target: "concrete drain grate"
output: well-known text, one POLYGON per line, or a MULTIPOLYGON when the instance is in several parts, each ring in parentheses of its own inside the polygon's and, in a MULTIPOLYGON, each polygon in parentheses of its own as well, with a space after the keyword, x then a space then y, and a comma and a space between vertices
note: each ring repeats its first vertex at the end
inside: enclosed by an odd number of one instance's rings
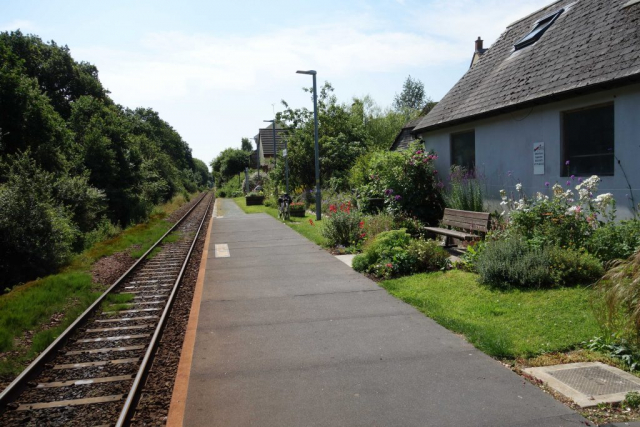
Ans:
POLYGON ((633 391, 640 391, 640 379, 619 369, 597 362, 590 362, 586 363, 577 363, 525 369, 524 372, 543 381, 550 387, 571 399, 581 407, 595 406, 600 403, 621 402, 625 397, 626 393, 633 391))

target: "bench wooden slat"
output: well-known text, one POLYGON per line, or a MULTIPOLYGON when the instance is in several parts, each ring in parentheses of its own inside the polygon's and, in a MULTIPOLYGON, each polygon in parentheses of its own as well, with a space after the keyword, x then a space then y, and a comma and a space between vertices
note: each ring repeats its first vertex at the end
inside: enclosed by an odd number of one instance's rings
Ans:
POLYGON ((443 235, 453 237, 464 240, 476 240, 480 238, 480 236, 476 235, 453 230, 446 229, 434 227, 425 227, 426 230, 434 233, 443 235))
POLYGON ((485 212, 478 212, 458 210, 453 209, 445 208, 444 215, 445 217, 449 215, 461 217, 466 218, 473 218, 478 219, 489 220, 490 214, 485 212))
POLYGON ((442 224, 450 226, 465 229, 471 231, 475 231, 486 232, 488 231, 488 227, 486 222, 463 222, 456 219, 450 218, 443 218, 442 224))

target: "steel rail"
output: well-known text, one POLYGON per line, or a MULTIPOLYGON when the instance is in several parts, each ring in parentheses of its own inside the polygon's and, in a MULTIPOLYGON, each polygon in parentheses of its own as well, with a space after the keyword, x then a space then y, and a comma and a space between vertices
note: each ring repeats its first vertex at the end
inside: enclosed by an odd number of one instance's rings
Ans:
POLYGON ((127 421, 131 411, 136 407, 133 404, 142 385, 142 381, 147 373, 147 366, 149 365, 161 334, 169 314, 185 270, 189 262, 192 253, 197 241, 211 205, 214 198, 212 197, 208 204, 192 243, 186 256, 180 271, 174 283, 173 287, 162 314, 137 373, 115 427, 123 427, 127 421))
POLYGON ((148 255, 153 250, 165 239, 165 237, 177 228, 205 198, 208 192, 205 192, 203 196, 157 241, 119 278, 99 297, 64 331, 24 370, 0 393, 0 410, 4 409, 21 391, 27 384, 28 381, 40 371, 45 363, 53 358, 57 350, 64 345, 73 332, 82 325, 99 306, 109 294, 127 278, 130 274, 148 255))

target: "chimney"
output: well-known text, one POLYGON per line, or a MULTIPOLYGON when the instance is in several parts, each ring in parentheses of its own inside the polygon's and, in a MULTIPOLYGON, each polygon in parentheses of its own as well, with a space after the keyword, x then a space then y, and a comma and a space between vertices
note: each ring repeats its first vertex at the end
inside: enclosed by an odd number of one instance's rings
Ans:
POLYGON ((481 53, 484 51, 483 46, 483 41, 479 36, 478 38, 475 42, 475 52, 481 53))

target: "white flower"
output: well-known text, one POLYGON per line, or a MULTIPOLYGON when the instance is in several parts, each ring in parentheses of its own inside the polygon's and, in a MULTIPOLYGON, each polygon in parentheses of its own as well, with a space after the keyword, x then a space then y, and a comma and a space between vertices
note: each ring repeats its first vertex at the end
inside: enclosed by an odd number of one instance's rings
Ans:
POLYGON ((561 197, 564 193, 563 188, 560 184, 556 183, 555 183, 552 188, 553 192, 555 197, 561 197))
POLYGON ((519 193, 522 189, 522 185, 521 183, 517 183, 515 186, 516 189, 519 193))
POLYGON ((579 188, 578 191, 580 201, 583 203, 589 200, 590 198, 590 194, 588 189, 584 188, 579 188))
POLYGON ((603 193, 605 194, 601 194, 596 197, 595 201, 601 205, 605 206, 611 203, 613 199, 613 195, 610 193, 603 193))
POLYGON ((596 175, 594 175, 589 178, 585 179, 582 183, 576 186, 576 190, 580 191, 581 190, 587 190, 588 194, 590 192, 592 193, 596 191, 599 183, 601 179, 596 175))
POLYGON ((508 200, 507 199, 506 191, 503 189, 501 189, 500 192, 501 199, 504 201, 508 200))

